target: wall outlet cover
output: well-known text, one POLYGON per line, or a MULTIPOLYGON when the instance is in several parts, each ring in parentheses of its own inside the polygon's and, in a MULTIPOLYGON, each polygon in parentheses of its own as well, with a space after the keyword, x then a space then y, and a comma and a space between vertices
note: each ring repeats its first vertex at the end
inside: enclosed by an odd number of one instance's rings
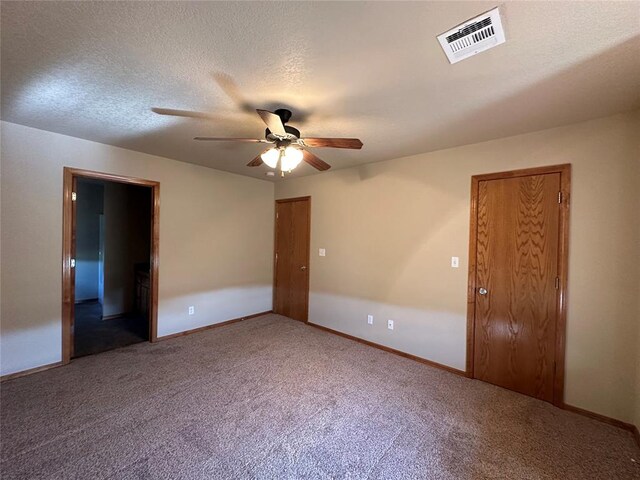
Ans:
POLYGON ((319 251, 319 256, 323 257, 326 256, 326 250, 324 248, 320 248, 319 251))
POLYGON ((388 328, 389 330, 393 330, 394 328, 394 320, 390 320, 389 318, 388 323, 388 328))
POLYGON ((195 313, 195 307, 193 306, 189 306, 188 309, 188 314, 190 315, 194 315, 195 313))
POLYGON ((367 323, 370 325, 374 324, 373 323, 373 319, 374 321, 373 315, 368 315, 367 318, 367 323))

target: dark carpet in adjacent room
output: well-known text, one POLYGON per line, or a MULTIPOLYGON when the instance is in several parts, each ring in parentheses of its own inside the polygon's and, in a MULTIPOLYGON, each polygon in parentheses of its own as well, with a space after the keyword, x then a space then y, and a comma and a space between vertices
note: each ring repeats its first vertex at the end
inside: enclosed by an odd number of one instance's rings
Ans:
POLYGON ((144 343, 78 359, 67 366, 2 383, 1 394, 2 478, 157 479, 349 478, 394 479, 640 479, 639 451, 629 432, 562 410, 544 402, 434 368, 348 340, 277 315, 266 316, 154 344, 144 343))
POLYGON ((149 340, 149 333, 148 319, 140 314, 134 313, 125 314, 118 318, 102 319, 102 305, 96 301, 76 304, 74 308, 74 358, 102 352, 149 340))

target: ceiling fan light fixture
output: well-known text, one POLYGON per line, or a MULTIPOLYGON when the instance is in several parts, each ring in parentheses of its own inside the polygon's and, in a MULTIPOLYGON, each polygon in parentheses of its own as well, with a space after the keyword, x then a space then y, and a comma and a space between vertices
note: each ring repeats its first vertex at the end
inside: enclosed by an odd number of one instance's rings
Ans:
POLYGON ((272 168, 276 168, 280 155, 280 151, 276 148, 271 148, 261 154, 261 158, 265 164, 272 168))
POLYGON ((303 154, 301 150, 295 147, 289 146, 284 151, 281 161, 281 170, 284 172, 290 172, 299 165, 303 158, 303 154))

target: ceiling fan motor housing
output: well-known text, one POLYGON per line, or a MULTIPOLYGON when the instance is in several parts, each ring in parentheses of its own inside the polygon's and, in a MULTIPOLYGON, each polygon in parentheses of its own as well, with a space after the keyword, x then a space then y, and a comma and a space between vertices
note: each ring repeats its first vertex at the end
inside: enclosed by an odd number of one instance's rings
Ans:
POLYGON ((274 113, 280 117, 283 124, 286 124, 290 119, 292 115, 291 111, 287 109, 277 109, 272 113, 274 113))
MULTIPOLYGON (((287 134, 297 137, 295 138, 300 138, 300 134, 301 135, 299 130, 293 127, 284 124, 284 128, 287 133, 287 134)), ((267 128, 265 131, 265 138, 270 139, 271 131, 267 128)))
MULTIPOLYGON (((286 124, 290 119, 292 115, 291 111, 287 109, 278 109, 272 112, 279 116, 284 126, 285 131, 289 134, 295 136, 296 138, 300 138, 300 131, 294 127, 286 125, 286 124)), ((269 139, 269 136, 272 132, 267 128, 265 131, 265 137, 269 139)))

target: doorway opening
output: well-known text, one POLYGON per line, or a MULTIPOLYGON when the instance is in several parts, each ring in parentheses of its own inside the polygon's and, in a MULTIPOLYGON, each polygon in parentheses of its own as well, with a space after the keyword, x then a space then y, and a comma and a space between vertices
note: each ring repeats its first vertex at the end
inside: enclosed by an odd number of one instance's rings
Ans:
POLYGON ((571 165, 559 165, 476 176, 472 177, 467 327, 467 376, 481 380, 562 406, 564 385, 565 337, 568 258, 568 227, 571 165))
POLYGON ((309 292, 310 229, 311 197, 296 198, 276 200, 275 209, 274 296, 274 312, 296 320, 308 322, 309 292))
POLYGON ((159 187, 158 182, 74 169, 64 168, 63 220, 63 363, 68 363, 73 358, 109 350, 144 341, 155 341, 157 334, 157 291, 159 187))

